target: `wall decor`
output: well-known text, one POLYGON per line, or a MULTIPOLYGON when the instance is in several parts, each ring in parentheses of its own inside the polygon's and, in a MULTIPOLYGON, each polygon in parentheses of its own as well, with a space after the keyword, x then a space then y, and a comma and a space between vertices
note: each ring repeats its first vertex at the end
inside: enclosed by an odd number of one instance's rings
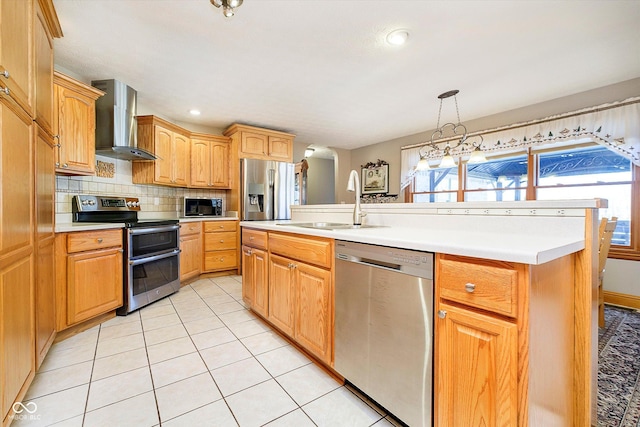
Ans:
POLYGON ((115 178, 115 164, 113 163, 97 160, 96 167, 96 176, 106 178, 115 178))
POLYGON ((370 162, 362 166, 361 174, 362 195, 368 194, 388 193, 389 189, 389 163, 379 159, 376 163, 370 162))

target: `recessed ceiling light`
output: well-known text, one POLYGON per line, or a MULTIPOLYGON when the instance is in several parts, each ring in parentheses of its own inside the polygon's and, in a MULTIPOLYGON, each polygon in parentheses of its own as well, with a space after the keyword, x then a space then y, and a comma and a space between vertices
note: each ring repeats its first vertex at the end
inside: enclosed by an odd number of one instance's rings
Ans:
POLYGON ((393 31, 388 34, 386 39, 389 44, 399 46, 399 45, 403 45, 407 41, 409 34, 407 30, 402 29, 398 29, 393 31))
POLYGON ((190 114, 195 116, 199 116, 201 113, 200 111, 195 109, 191 109, 189 112, 190 114))

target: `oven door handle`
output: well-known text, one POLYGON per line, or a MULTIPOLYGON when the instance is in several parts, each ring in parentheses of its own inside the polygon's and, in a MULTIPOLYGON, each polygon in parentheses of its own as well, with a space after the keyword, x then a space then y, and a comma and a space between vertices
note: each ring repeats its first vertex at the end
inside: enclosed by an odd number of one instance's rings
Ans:
POLYGON ((167 253, 139 259, 129 261, 129 266, 134 266, 142 264, 167 258, 178 255, 181 251, 180 249, 177 249, 167 253))
POLYGON ((162 226, 157 227, 141 228, 136 228, 128 229, 129 234, 132 235, 146 234, 164 232, 177 230, 181 227, 177 224, 176 225, 162 226))

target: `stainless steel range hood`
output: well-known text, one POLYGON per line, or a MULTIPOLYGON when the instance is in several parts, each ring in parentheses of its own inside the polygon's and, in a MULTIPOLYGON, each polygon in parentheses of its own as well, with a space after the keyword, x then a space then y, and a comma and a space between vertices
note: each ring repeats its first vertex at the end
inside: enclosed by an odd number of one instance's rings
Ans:
POLYGON ((137 122, 136 118, 137 108, 137 93, 134 89, 119 81, 111 79, 91 81, 92 85, 106 93, 96 101, 96 154, 126 160, 156 160, 156 155, 137 148, 137 122))

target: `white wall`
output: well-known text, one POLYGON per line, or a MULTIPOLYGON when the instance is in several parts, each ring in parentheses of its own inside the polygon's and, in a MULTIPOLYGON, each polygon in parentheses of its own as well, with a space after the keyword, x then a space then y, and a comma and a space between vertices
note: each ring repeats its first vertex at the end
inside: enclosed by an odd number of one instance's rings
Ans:
POLYGON ((634 261, 614 259, 608 259, 606 264, 605 273, 603 281, 603 285, 605 290, 629 295, 640 296, 640 261, 634 261))

